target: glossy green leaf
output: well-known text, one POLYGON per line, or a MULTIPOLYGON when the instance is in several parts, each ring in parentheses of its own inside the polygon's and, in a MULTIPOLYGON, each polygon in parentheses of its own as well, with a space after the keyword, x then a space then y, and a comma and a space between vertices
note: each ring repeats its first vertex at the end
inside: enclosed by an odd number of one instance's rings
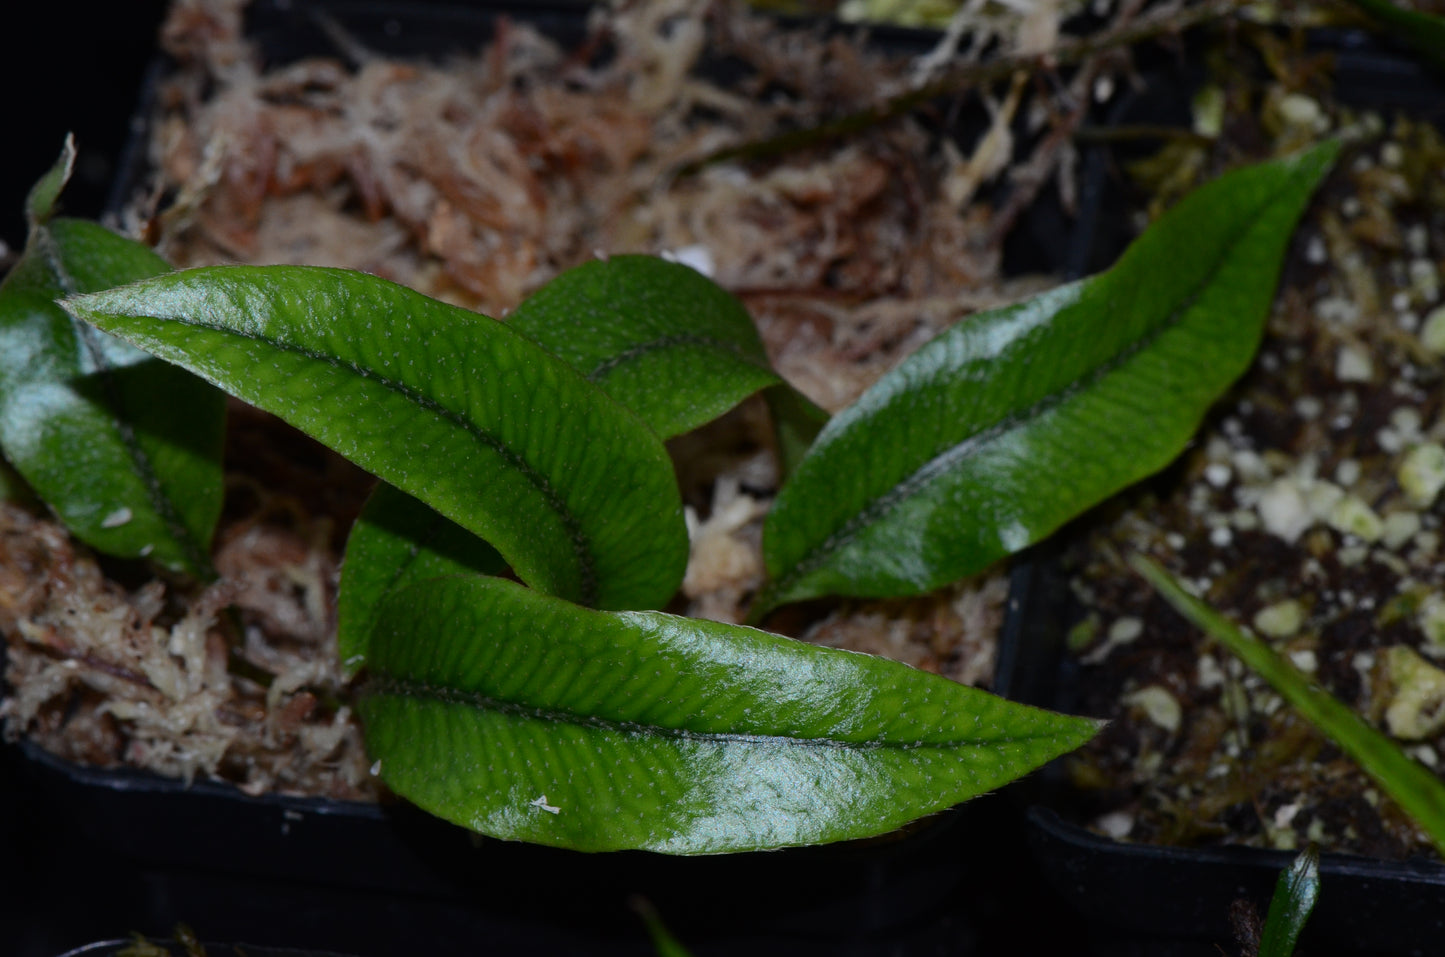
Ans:
POLYGON ((710 853, 822 842, 879 834, 999 786, 1090 738, 1099 724, 1019 705, 889 660, 802 643, 744 627, 649 612, 594 612, 496 578, 464 577, 428 581, 395 593, 383 603, 369 645, 370 680, 359 703, 369 749, 387 786, 434 814, 488 835, 592 851, 637 848, 680 854, 710 853))
POLYGON ((686 563, 688 546, 674 474, 661 442, 648 427, 554 356, 500 323, 367 274, 315 267, 232 267, 199 268, 66 302, 74 314, 221 385, 226 390, 290 422, 492 544, 523 580, 544 591, 602 607, 656 607, 674 594, 686 563))
POLYGON ((1258 346, 1290 235, 1314 188, 1333 162, 1338 146, 1329 143, 1297 156, 1231 172, 1187 197, 1141 237, 1109 272, 961 322, 920 349, 830 422, 794 476, 785 484, 765 525, 764 554, 773 583, 757 603, 759 609, 824 594, 886 596, 922 593, 979 570, 1045 536, 1088 507, 1169 463, 1185 446, 1211 402, 1246 368, 1258 346))
POLYGON ((346 673, 355 673, 365 662, 367 643, 379 603, 391 592, 430 578, 467 574, 500 575, 507 567, 500 554, 487 543, 409 495, 383 482, 378 484, 352 528, 347 541, 338 598, 337 619, 338 656, 346 673))
POLYGON ((1183 589, 1166 571, 1150 560, 1138 555, 1130 557, 1130 564, 1186 618, 1231 651, 1272 686, 1276 692, 1362 767, 1429 835, 1437 847, 1445 854, 1445 781, 1409 757, 1395 742, 1364 720, 1360 715, 1319 687, 1271 647, 1243 631, 1183 589))
POLYGON ((1319 850, 1313 843, 1298 856, 1278 879, 1267 916, 1257 957, 1291 957, 1300 934, 1317 901, 1320 886, 1319 875, 1319 850))
POLYGON ((665 439, 691 430, 721 415, 752 393, 781 381, 771 367, 750 315, 734 297, 691 267, 649 256, 624 255, 591 261, 564 272, 528 298, 508 317, 508 325, 559 356, 653 427, 665 439))
POLYGON ((210 573, 209 545, 222 502, 221 447, 226 397, 211 386, 126 344, 72 319, 55 301, 61 297, 143 279, 168 271, 170 266, 148 248, 91 222, 51 217, 51 206, 62 188, 69 154, 32 191, 28 211, 32 226, 24 254, 0 287, 0 446, 6 459, 77 537, 104 553, 130 558, 147 557, 170 569, 202 576, 210 573))
POLYGON ((1356 6, 1383 26, 1387 32, 1422 53, 1438 66, 1445 67, 1445 18, 1413 10, 1388 0, 1349 0, 1356 6))

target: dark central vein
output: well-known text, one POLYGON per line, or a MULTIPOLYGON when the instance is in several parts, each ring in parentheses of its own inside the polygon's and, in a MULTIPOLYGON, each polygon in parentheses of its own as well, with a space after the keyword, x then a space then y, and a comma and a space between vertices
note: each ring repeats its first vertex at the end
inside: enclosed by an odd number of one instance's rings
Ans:
POLYGON ((497 713, 506 717, 535 720, 627 735, 661 737, 685 742, 763 744, 774 743, 795 747, 865 751, 979 748, 989 749, 1060 736, 1056 733, 1037 735, 1003 735, 975 740, 960 738, 939 742, 881 740, 877 738, 857 742, 819 736, 699 731, 581 713, 561 708, 551 708, 498 698, 483 693, 436 685, 393 675, 375 674, 360 688, 362 697, 392 697, 437 702, 497 713))
MULTIPOLYGON (((126 408, 112 368, 96 341, 99 331, 71 316, 70 322, 79 343, 99 376, 109 407, 109 418, 131 462, 134 473, 141 483, 152 511, 162 519, 171 538, 180 545, 192 569, 202 577, 212 577, 214 571, 205 550, 192 534, 161 482, 149 457, 141 446, 126 413, 126 408)), ((36 226, 35 241, 56 284, 67 297, 83 292, 65 267, 62 256, 49 229, 44 224, 36 226)))
POLYGON ((991 425, 974 433, 923 463, 920 467, 882 494, 870 500, 818 545, 808 551, 788 573, 780 577, 771 591, 782 595, 797 582, 824 564, 830 557, 853 541, 860 533, 984 447, 1010 433, 1023 424, 1038 419, 1115 372, 1169 331, 1177 327, 1220 272, 1241 235, 1252 229, 1261 211, 1273 202, 1272 196, 1262 201, 1229 240, 1201 279, 1160 323, 1115 355, 1066 387, 1043 397, 1026 408, 1003 417, 991 425))
POLYGON ((598 590, 595 568, 588 539, 578 519, 545 474, 538 470, 499 438, 469 419, 404 383, 379 374, 356 363, 346 362, 337 357, 282 340, 215 323, 208 323, 184 316, 167 318, 187 325, 262 343, 282 352, 315 360, 379 385, 463 430, 500 457, 504 462, 527 480, 562 522, 577 563, 579 582, 578 603, 586 605, 596 605, 598 590))
POLYGON ((618 368, 652 353, 659 352, 675 346, 688 345, 699 345, 727 353, 744 362, 776 376, 767 362, 746 352, 740 345, 710 336, 691 333, 677 333, 640 343, 602 361, 586 374, 588 380, 596 384, 618 368))
POLYGON ((555 708, 549 708, 498 698, 481 693, 434 685, 388 675, 371 677, 361 692, 367 696, 389 696, 433 701, 496 713, 509 717, 537 720, 623 734, 661 737, 690 742, 725 743, 754 743, 785 742, 798 746, 855 750, 873 750, 889 748, 908 750, 924 746, 921 742, 900 743, 872 740, 861 742, 850 742, 824 737, 803 737, 785 734, 751 734, 735 732, 706 732, 618 719, 555 708))

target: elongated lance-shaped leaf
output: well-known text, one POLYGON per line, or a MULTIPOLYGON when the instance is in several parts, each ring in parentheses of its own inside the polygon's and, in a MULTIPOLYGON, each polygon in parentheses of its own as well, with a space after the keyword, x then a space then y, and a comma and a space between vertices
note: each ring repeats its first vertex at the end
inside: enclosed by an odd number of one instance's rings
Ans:
POLYGON ((365 663, 367 643, 379 603, 391 592, 425 579, 464 574, 499 575, 507 568, 500 554, 487 543, 409 495, 383 482, 375 488, 349 534, 342 570, 337 609, 338 654, 344 671, 354 673, 365 663))
POLYGON ((77 537, 102 552, 126 558, 147 557, 168 568, 198 576, 210 574, 209 546, 222 501, 221 451, 226 397, 203 381, 71 318, 55 301, 69 294, 106 288, 167 272, 170 266, 145 246, 86 221, 51 218, 52 208, 74 155, 68 152, 32 192, 28 209, 31 225, 25 253, 0 286, 0 448, 13 467, 77 537))
POLYGON ((1221 643, 1270 684, 1277 693, 1362 767, 1408 815, 1428 833, 1436 846, 1445 854, 1445 782, 1409 756, 1394 742, 1347 706, 1314 683, 1272 648, 1242 630, 1183 589, 1165 569, 1141 555, 1130 556, 1130 563, 1176 610, 1211 637, 1221 643))
POLYGON ((643 255, 622 255, 592 261, 565 271, 528 298, 508 317, 508 325, 559 356, 653 427, 664 439, 692 430, 723 414, 749 395, 767 387, 788 388, 772 369, 751 317, 740 302, 714 282, 687 265, 643 255))
POLYGON ((1231 172, 1187 197, 1135 242, 1114 268, 1094 278, 1063 286, 1027 301, 967 319, 927 344, 831 421, 779 497, 765 524, 764 555, 772 582, 756 609, 824 594, 883 596, 922 593, 969 574, 1045 536, 1082 510, 1169 463, 1185 446, 1211 402, 1244 371, 1258 346, 1290 234, 1310 195, 1338 152, 1329 142, 1300 155, 1231 172))
POLYGON ((201 375, 243 399, 278 415, 494 545, 523 580, 545 591, 603 607, 654 607, 668 600, 680 582, 688 547, 675 477, 661 442, 646 425, 549 353, 504 325, 370 275, 321 267, 233 267, 191 270, 66 302, 74 314, 201 375))
POLYGON ((1320 888, 1318 847, 1312 844, 1297 857, 1278 879, 1265 922, 1257 957, 1292 957, 1298 938, 1316 903, 1320 888))
POLYGON ((369 648, 370 679, 359 702, 369 749, 387 786, 434 814, 485 834, 591 851, 636 848, 679 854, 715 853, 831 841, 878 834, 1006 783, 1093 736, 1098 723, 1023 706, 886 659, 814 646, 751 629, 653 612, 608 613, 585 609, 500 579, 463 577, 429 580, 394 593, 382 603, 369 648))

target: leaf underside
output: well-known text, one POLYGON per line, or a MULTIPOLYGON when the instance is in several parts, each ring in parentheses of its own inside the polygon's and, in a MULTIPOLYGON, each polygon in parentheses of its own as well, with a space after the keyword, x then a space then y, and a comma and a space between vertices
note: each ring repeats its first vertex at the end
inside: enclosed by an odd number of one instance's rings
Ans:
POLYGON ((357 708, 365 720, 368 747, 389 787, 434 814, 488 835, 592 851, 638 848, 677 854, 716 853, 832 841, 878 834, 999 786, 1090 738, 1098 724, 1019 705, 885 659, 813 646, 746 628, 649 612, 606 613, 581 608, 498 579, 464 577, 433 580, 396 592, 382 603, 368 653, 371 679, 357 708))
POLYGON ((688 549, 678 490, 666 452, 654 432, 558 359, 504 325, 367 274, 313 267, 232 267, 199 268, 66 302, 75 314, 205 378, 249 402, 275 413, 494 546, 523 580, 544 591, 605 608, 654 607, 668 601, 680 582, 688 549))
POLYGON ((208 384, 71 318, 55 301, 61 297, 152 277, 168 271, 169 265, 144 245, 114 234, 94 222, 49 217, 49 208, 64 181, 53 171, 32 194, 31 231, 23 257, 0 286, 0 449, 18 472, 75 536, 101 552, 125 558, 147 558, 172 570, 202 577, 210 575, 209 546, 222 501, 221 451, 224 431, 225 396, 208 384))
POLYGON ((831 421, 779 496, 764 528, 764 554, 772 582, 754 611, 820 595, 890 596, 922 593, 977 571, 1043 537, 1086 508, 1166 465, 1183 449, 1212 401, 1244 371, 1258 346, 1290 235, 1310 195, 1333 161, 1338 145, 1329 142, 1306 153, 1229 173, 1186 198, 1134 243, 1112 270, 1012 306, 971 317, 928 343, 831 421))

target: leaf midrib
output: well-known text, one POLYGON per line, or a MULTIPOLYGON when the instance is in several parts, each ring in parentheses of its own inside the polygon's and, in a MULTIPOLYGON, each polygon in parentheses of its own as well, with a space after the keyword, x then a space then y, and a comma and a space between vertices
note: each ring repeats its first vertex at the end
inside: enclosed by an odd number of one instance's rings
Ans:
POLYGON ((871 499, 818 545, 806 553, 789 572, 768 589, 769 595, 784 596, 798 581, 815 571, 834 554, 848 545, 862 532, 950 469, 955 464, 1021 424, 1035 420, 1091 387, 1120 368, 1163 335, 1175 328, 1212 283, 1239 237, 1253 228, 1263 210, 1274 204, 1277 197, 1269 196, 1255 208, 1241 229, 1232 234, 1224 252, 1213 262, 1205 275, 1163 323, 1135 341, 1128 348, 1063 389, 1045 396, 1021 412, 1007 415, 994 424, 971 435, 934 456, 883 494, 871 499))
POLYGON ((549 708, 471 691, 383 674, 374 674, 360 691, 362 697, 399 697, 404 699, 430 701, 494 712, 504 716, 528 719, 620 734, 652 736, 687 742, 760 744, 767 743, 786 743, 790 746, 857 751, 954 750, 968 748, 991 748, 1057 738, 1058 734, 1007 736, 978 741, 959 739, 942 742, 873 740, 853 742, 828 737, 781 734, 750 734, 738 732, 707 732, 587 714, 563 708, 549 708))
POLYGON ((598 383, 618 368, 656 352, 683 345, 697 345, 710 347, 730 354, 735 358, 776 378, 780 378, 766 361, 748 354, 741 345, 715 337, 692 333, 678 333, 652 339, 635 345, 598 363, 586 376, 589 382, 598 383))
POLYGON ((583 531, 574 512, 569 508, 545 475, 495 435, 433 399, 392 378, 368 370, 359 364, 271 337, 226 326, 198 321, 186 316, 165 316, 164 320, 268 345, 278 351, 322 362, 367 382, 373 382, 461 428, 497 454, 527 479, 562 521, 570 541, 579 572, 579 604, 595 605, 598 598, 597 576, 588 538, 583 531))
MULTIPOLYGON (((205 549, 193 537, 164 489, 149 457, 140 445, 131 424, 118 415, 108 413, 107 417, 125 449, 153 511, 161 517, 171 538, 180 544, 191 567, 203 577, 213 577, 214 571, 205 549)), ((94 339, 94 329, 67 313, 67 317, 77 340, 99 375, 112 410, 124 410, 125 406, 114 379, 114 369, 94 339)), ((34 241, 40 252, 45 266, 67 298, 83 292, 65 267, 48 224, 36 223, 34 241)))

